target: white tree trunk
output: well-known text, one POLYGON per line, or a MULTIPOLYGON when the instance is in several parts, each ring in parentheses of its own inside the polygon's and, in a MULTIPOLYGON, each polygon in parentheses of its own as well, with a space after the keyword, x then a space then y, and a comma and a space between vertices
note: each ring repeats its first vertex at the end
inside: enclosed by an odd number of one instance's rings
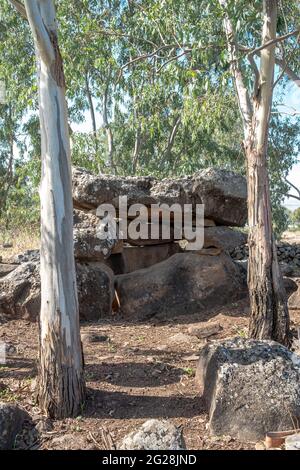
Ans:
MULTIPOLYGON (((258 339, 273 339, 286 345, 290 343, 289 328, 289 319, 286 296, 278 263, 276 246, 272 230, 272 220, 267 162, 268 131, 271 111, 274 76, 275 52, 275 44, 261 50, 259 87, 254 98, 254 112, 251 136, 246 144, 246 148, 248 172, 248 192, 249 252, 248 277, 251 311, 249 330, 249 335, 258 339)), ((276 0, 264 0, 264 24, 262 34, 262 45, 276 37, 277 9, 276 0)))
POLYGON ((25 0, 26 13, 33 33, 39 66, 39 102, 42 152, 42 177, 40 193, 41 203, 41 295, 40 340, 39 403, 43 411, 52 417, 59 418, 77 415, 84 398, 85 389, 84 384, 82 351, 80 337, 78 304, 73 246, 73 218, 70 151, 63 67, 58 45, 54 4, 53 0, 25 0))
MULTIPOLYGON (((286 296, 281 275, 278 264, 276 247, 273 235, 267 157, 268 132, 272 102, 272 94, 274 78, 275 43, 260 50, 260 70, 256 72, 257 89, 256 94, 251 102, 239 62, 238 47, 233 26, 228 14, 228 0, 218 0, 224 11, 224 25, 231 62, 231 69, 234 80, 244 127, 244 145, 247 162, 248 204, 248 212, 249 234, 248 240, 249 248, 248 281, 251 311, 250 315, 249 336, 258 339, 272 339, 286 345, 290 344, 289 319, 286 296)), ((262 45, 276 38, 277 6, 277 0, 263 0, 264 22, 262 33, 262 45)))

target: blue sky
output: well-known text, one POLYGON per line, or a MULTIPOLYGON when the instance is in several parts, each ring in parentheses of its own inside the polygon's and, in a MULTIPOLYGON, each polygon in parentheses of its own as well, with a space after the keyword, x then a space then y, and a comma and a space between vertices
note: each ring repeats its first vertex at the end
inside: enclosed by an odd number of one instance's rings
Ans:
MULTIPOLYGON (((278 110, 285 112, 293 112, 295 111, 300 113, 300 88, 294 83, 290 81, 286 89, 285 97, 283 101, 286 106, 278 107, 278 110)), ((89 112, 85 112, 85 119, 83 123, 78 124, 72 123, 72 127, 74 131, 83 132, 92 132, 92 124, 89 112)), ((300 154, 299 157, 299 161, 291 170, 288 178, 296 187, 300 188, 300 154)), ((300 206, 300 202, 293 198, 286 198, 283 205, 292 210, 293 210, 300 206)), ((95 110, 97 126, 99 128, 102 124, 102 117, 100 113, 95 110)), ((295 190, 291 189, 290 193, 297 195, 295 190)))
MULTIPOLYGON (((298 86, 290 81, 288 88, 288 92, 285 100, 285 104, 291 108, 285 108, 285 111, 290 112, 295 110, 295 111, 300 113, 300 87, 296 87, 298 86)), ((288 180, 300 189, 300 154, 298 157, 298 162, 292 169, 289 174, 288 180)), ((300 207, 300 202, 293 198, 286 198, 284 205, 290 209, 293 210, 298 207, 300 207)), ((296 190, 291 190, 290 193, 297 195, 296 190)), ((281 109, 284 110, 284 108, 281 109)))

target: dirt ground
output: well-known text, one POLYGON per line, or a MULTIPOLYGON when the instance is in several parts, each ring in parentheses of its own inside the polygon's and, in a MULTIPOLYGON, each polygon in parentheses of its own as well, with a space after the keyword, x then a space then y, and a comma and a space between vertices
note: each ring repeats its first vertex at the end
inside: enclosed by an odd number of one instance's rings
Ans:
MULTIPOLYGON (((223 329, 220 333, 205 340, 200 340, 188 334, 187 330, 190 325, 197 325, 196 316, 176 318, 172 324, 164 322, 143 324, 139 323, 125 323, 116 318, 81 325, 84 350, 87 387, 87 399, 80 416, 75 419, 67 419, 60 421, 46 420, 39 412, 34 395, 38 338, 38 329, 36 324, 20 320, 0 323, 0 340, 9 344, 7 364, 0 366, 0 397, 2 401, 16 402, 29 412, 33 420, 16 440, 16 448, 45 449, 104 449, 108 447, 108 439, 117 444, 125 435, 150 418, 165 418, 182 427, 187 449, 255 449, 255 443, 242 443, 227 436, 220 438, 211 437, 207 429, 208 418, 194 378, 198 354, 207 341, 214 341, 221 338, 247 334, 248 308, 244 301, 227 307, 204 319, 205 322, 219 322, 223 329), (91 342, 94 334, 98 335, 97 342, 91 342)), ((293 326, 300 325, 300 311, 291 311, 293 326)))

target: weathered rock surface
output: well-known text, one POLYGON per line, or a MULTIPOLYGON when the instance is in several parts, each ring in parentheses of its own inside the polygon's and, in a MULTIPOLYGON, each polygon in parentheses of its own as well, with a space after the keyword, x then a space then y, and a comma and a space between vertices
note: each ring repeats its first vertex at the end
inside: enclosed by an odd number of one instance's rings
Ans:
POLYGON ((296 281, 296 284, 298 288, 292 294, 289 299, 288 305, 290 309, 295 310, 300 309, 300 280, 299 277, 296 281))
POLYGON ((176 179, 166 179, 159 181, 149 177, 120 177, 104 175, 96 176, 82 169, 74 168, 73 173, 73 197, 75 208, 94 208, 103 203, 112 203, 116 205, 118 196, 128 196, 129 203, 141 203, 147 205, 153 203, 182 204, 205 204, 205 217, 210 218, 223 225, 243 226, 247 218, 247 207, 246 203, 247 195, 246 182, 245 178, 230 171, 211 168, 199 171, 195 175, 183 177, 176 179))
POLYGON ((124 437, 118 448, 122 450, 182 450, 186 449, 182 434, 182 430, 166 420, 162 420, 150 419, 144 423, 140 428, 124 437))
POLYGON ((110 268, 103 264, 95 266, 92 266, 88 264, 82 264, 76 263, 79 309, 80 319, 89 321, 98 320, 101 318, 108 317, 111 313, 114 294, 114 274, 110 268))
POLYGON ((26 251, 15 256, 14 261, 14 263, 19 264, 29 262, 39 262, 40 258, 40 251, 38 250, 26 250, 26 251))
POLYGON ((8 450, 13 449, 15 443, 15 439, 17 435, 21 430, 25 420, 31 417, 23 410, 17 406, 5 403, 0 403, 0 450, 8 450))
POLYGON ((246 181, 243 177, 227 170, 209 168, 198 172, 193 176, 189 176, 177 179, 166 179, 152 184, 151 193, 159 202, 170 205, 176 203, 181 205, 186 204, 204 204, 205 217, 210 218, 222 225, 241 226, 245 224, 247 217, 247 203, 246 205, 247 194, 246 181))
POLYGON ((298 286, 296 282, 292 279, 287 277, 283 277, 283 283, 285 288, 286 294, 288 298, 295 292, 298 290, 298 286))
POLYGON ((15 269, 18 266, 15 264, 9 264, 5 263, 5 264, 0 263, 0 278, 4 277, 15 269))
POLYGON ((300 357, 291 352, 286 348, 272 341, 261 341, 246 339, 239 337, 208 344, 201 350, 196 375, 197 380, 209 414, 209 430, 216 435, 229 435, 245 441, 255 441, 265 437, 266 431, 277 431, 293 428, 300 418, 300 357))
MULTIPOLYGON (((5 315, 8 318, 23 318, 32 321, 36 320, 40 311, 40 267, 38 262, 25 262, 20 265, 12 272, 0 280, 0 313, 5 315)), ((108 316, 111 312, 114 290, 113 286, 114 280, 114 276, 110 268, 100 263, 96 265, 82 264, 76 263, 79 308, 80 318, 86 320, 97 320, 104 316, 108 316)))
POLYGON ((118 234, 116 233, 111 235, 106 232, 106 239, 101 238, 104 230, 105 223, 102 223, 99 217, 91 213, 86 213, 83 211, 74 210, 74 226, 73 230, 74 238, 74 255, 76 259, 87 261, 102 261, 109 257, 111 253, 118 253, 122 251, 122 241, 118 239, 118 234))
POLYGON ((172 256, 174 254, 182 251, 180 245, 177 243, 171 243, 167 244, 163 244, 152 246, 134 246, 124 245, 121 253, 113 253, 105 262, 113 271, 116 274, 123 274, 132 272, 136 270, 143 269, 165 260, 172 256))
POLYGON ((230 251, 237 247, 247 243, 247 235, 241 231, 230 229, 229 227, 219 226, 209 227, 205 228, 204 233, 204 247, 215 247, 223 249, 225 251, 230 251))
POLYGON ((79 168, 74 168, 72 173, 74 206, 79 209, 84 208, 94 208, 103 203, 112 202, 115 197, 127 195, 131 198, 131 203, 136 202, 144 203, 140 199, 143 197, 149 196, 149 191, 152 179, 151 177, 123 177, 108 175, 103 175, 96 176, 86 170, 79 168))
POLYGON ((195 336, 199 339, 207 338, 220 332, 222 329, 221 325, 217 322, 213 322, 209 323, 204 324, 206 325, 190 326, 188 329, 188 333, 193 336, 195 336))
POLYGON ((168 259, 149 268, 122 275, 116 276, 115 286, 120 302, 121 310, 125 317, 131 318, 146 319, 155 316, 160 316, 173 318, 174 316, 205 312, 242 297, 246 295, 245 284, 241 276, 240 270, 230 257, 223 253, 218 256, 199 255, 191 252, 175 254, 168 259))
MULTIPOLYGON (((282 273, 287 276, 292 277, 300 277, 300 244, 282 242, 278 242, 277 247, 277 255, 281 269, 282 273)), ((249 254, 249 250, 248 245, 242 244, 241 246, 237 246, 232 249, 230 253, 233 259, 240 260, 247 259, 249 254)))
POLYGON ((40 284, 39 263, 33 262, 24 262, 9 274, 0 280, 0 312, 10 318, 22 318, 31 320, 35 320, 39 314, 40 308, 40 284))

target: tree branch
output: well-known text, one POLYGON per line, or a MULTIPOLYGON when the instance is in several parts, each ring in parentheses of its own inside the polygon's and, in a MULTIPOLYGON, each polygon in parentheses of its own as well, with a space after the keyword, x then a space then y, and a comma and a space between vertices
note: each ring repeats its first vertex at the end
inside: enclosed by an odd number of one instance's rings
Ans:
POLYGON ((227 40, 228 50, 231 61, 231 69, 238 97, 239 106, 243 122, 244 132, 246 141, 251 127, 252 115, 253 112, 252 106, 249 94, 244 82, 244 78, 240 67, 238 55, 239 47, 236 40, 235 33, 232 23, 230 19, 226 10, 227 6, 227 0, 219 0, 219 4, 223 10, 224 16, 224 27, 227 40))
MULTIPOLYGON (((298 193, 299 197, 296 198, 299 199, 300 199, 300 189, 295 186, 295 185, 285 178, 285 182, 298 193)), ((291 197, 293 197, 292 194, 291 197)), ((294 197, 296 197, 295 195, 294 197)))
POLYGON ((259 47, 251 50, 247 53, 250 55, 254 55, 261 51, 262 50, 271 46, 279 42, 281 42, 291 37, 299 34, 300 33, 300 29, 298 29, 286 34, 282 36, 278 37, 275 38, 266 42, 259 47))
POLYGON ((287 195, 286 193, 286 197, 291 198, 293 198, 300 201, 300 197, 293 195, 288 193, 287 195))
POLYGON ((275 56, 275 63, 279 66, 284 70, 286 75, 299 87, 300 87, 300 76, 297 75, 287 64, 284 60, 279 58, 275 56))
POLYGON ((173 61, 175 61, 181 57, 182 57, 187 54, 192 52, 192 49, 186 49, 181 53, 177 55, 170 58, 163 63, 156 71, 157 74, 168 64, 173 61))
POLYGON ((9 1, 15 9, 23 18, 27 20, 27 16, 25 7, 20 1, 16 0, 9 0, 9 1))
MULTIPOLYGON (((277 56, 275 56, 275 62, 285 73, 299 88, 300 86, 300 76, 295 73, 287 64, 285 60, 277 56)), ((251 49, 246 46, 238 44, 238 49, 242 52, 249 52, 251 49)), ((255 55, 260 56, 260 51, 259 51, 255 53, 255 55)))

